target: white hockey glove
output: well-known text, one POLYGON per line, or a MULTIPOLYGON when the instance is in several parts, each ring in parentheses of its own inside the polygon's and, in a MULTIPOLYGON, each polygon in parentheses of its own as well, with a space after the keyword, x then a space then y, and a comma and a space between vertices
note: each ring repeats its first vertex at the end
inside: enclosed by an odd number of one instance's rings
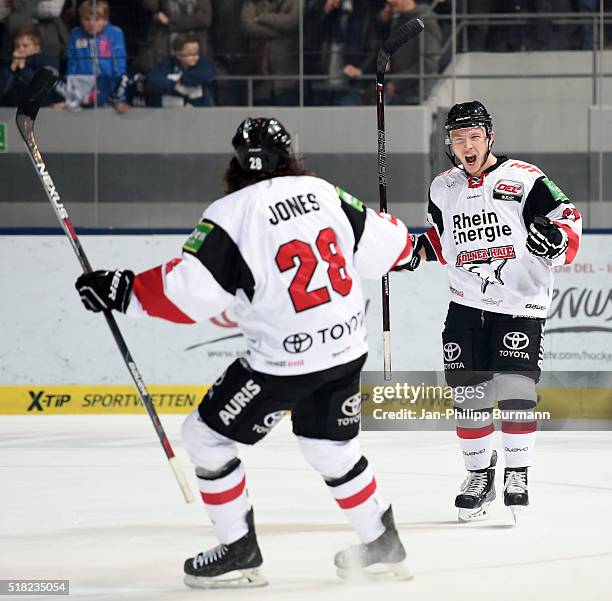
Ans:
POLYGON ((115 310, 125 313, 131 297, 134 278, 134 272, 127 270, 120 270, 114 271, 99 270, 83 274, 75 281, 75 286, 81 297, 82 302, 86 309, 95 312, 110 310, 115 310))
POLYGON ((526 246, 529 252, 536 256, 549 259, 554 259, 561 255, 567 249, 568 243, 568 239, 567 235, 563 230, 553 223, 546 216, 535 216, 532 224, 530 225, 526 243, 526 246))

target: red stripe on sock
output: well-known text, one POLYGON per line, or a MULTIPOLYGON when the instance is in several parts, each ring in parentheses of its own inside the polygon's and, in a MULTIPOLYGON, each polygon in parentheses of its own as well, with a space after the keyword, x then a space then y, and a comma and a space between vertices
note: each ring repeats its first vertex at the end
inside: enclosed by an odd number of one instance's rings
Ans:
POLYGON ((535 432, 537 429, 537 421, 529 422, 506 422, 502 421, 502 432, 510 434, 525 434, 535 432))
POLYGON ((484 437, 494 432, 494 424, 490 424, 484 427, 478 428, 466 428, 456 427, 456 432, 458 437, 464 439, 476 439, 484 437))
POLYGON ((244 491, 246 484, 246 476, 244 476, 240 483, 233 487, 225 491, 217 493, 206 493, 201 490, 201 496, 205 504, 218 505, 227 503, 232 501, 239 497, 244 491))
POLYGON ((339 506, 343 509, 351 509, 365 502, 376 490, 377 486, 375 478, 373 477, 370 483, 360 491, 353 495, 342 499, 336 499, 339 506))

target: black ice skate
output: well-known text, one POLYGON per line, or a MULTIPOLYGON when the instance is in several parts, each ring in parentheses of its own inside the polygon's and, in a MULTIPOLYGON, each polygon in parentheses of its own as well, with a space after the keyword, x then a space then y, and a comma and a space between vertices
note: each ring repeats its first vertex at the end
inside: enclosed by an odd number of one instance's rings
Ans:
POLYGON ((510 508, 513 514, 515 524, 518 516, 521 509, 529 505, 527 467, 521 467, 519 468, 506 468, 504 480, 504 504, 510 508))
POLYGON ((455 500, 455 505, 459 510, 458 515, 458 519, 461 523, 484 520, 488 518, 491 513, 489 507, 496 496, 494 484, 495 474, 495 467, 497 460, 497 453, 493 450, 490 466, 484 469, 469 471, 467 476, 460 489, 460 493, 455 500))
POLYGON ((384 579, 409 580, 413 577, 402 562, 407 555, 401 542, 395 525, 391 505, 382 516, 382 522, 386 530, 375 540, 369 543, 352 546, 336 554, 334 560, 338 576, 343 579, 370 580, 384 579))
POLYGON ((246 516, 248 531, 243 537, 228 545, 221 544, 214 548, 186 560, 184 566, 185 577, 184 582, 189 588, 221 588, 266 586, 267 581, 258 569, 263 562, 260 550, 257 542, 254 524, 253 510, 251 509, 246 516))

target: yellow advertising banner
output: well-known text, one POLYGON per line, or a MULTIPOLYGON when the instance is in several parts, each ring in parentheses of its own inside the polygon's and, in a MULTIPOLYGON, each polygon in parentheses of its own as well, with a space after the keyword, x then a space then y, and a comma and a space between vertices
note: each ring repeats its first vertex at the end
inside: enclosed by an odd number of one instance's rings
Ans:
MULTIPOLYGON (((0 386, 0 415, 46 414, 139 414, 145 410, 134 386, 76 385, 42 385, 40 386, 0 386)), ((161 414, 178 413, 186 414, 197 407, 209 386, 161 385, 150 385, 148 389, 157 412, 161 414)))
MULTIPOLYGON (((137 414, 145 411, 134 386, 111 386, 95 385, 0 386, 0 415, 89 414, 137 414)), ((612 420, 612 388, 556 388, 538 387, 539 401, 537 410, 551 412, 551 419, 573 419, 612 420)), ((150 385, 148 389, 158 414, 187 414, 198 406, 210 386, 168 385, 150 385)), ((426 400, 417 400, 413 408, 433 409, 426 400)), ((371 413, 372 403, 366 402, 366 413, 371 413)), ((365 386, 362 392, 368 402, 368 390, 365 386)), ((452 407, 452 401, 448 401, 448 407, 452 407)))

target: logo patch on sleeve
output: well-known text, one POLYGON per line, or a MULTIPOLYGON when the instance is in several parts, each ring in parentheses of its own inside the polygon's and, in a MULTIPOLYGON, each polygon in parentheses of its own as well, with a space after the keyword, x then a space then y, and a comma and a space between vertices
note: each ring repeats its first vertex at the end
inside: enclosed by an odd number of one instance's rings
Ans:
POLYGON ((190 253, 195 254, 199 251, 206 237, 213 229, 215 225, 201 221, 196 227, 183 245, 183 250, 190 253))
POLYGON ((494 188, 493 197, 495 199, 506 201, 515 201, 520 203, 522 199, 524 191, 524 187, 522 183, 509 180, 499 180, 494 188))
POLYGON ((547 186, 555 200, 560 203, 565 202, 569 200, 562 190, 551 180, 545 177, 542 181, 547 186))
POLYGON ((336 190, 339 197, 342 201, 348 204, 358 211, 363 212, 364 210, 364 206, 362 202, 358 199, 354 197, 336 185, 336 190))

